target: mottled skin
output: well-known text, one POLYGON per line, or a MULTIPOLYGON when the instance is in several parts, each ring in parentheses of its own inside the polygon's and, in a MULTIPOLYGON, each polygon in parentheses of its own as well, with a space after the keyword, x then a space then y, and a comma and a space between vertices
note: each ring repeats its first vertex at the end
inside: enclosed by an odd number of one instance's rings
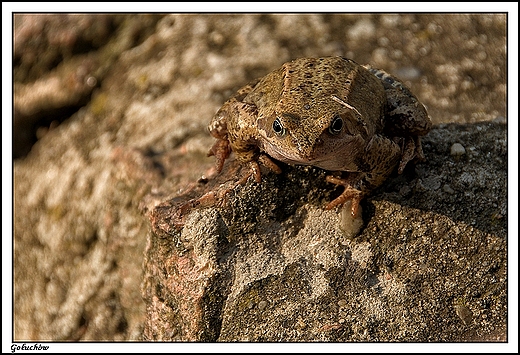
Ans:
POLYGON ((282 172, 275 160, 290 164, 315 166, 333 172, 333 176, 328 176, 327 181, 345 187, 344 192, 325 207, 330 209, 352 199, 352 214, 356 217, 360 200, 383 182, 397 166, 400 174, 410 160, 424 160, 419 137, 430 130, 431 122, 424 107, 410 91, 396 79, 383 71, 362 66, 351 60, 339 57, 304 58, 285 63, 282 67, 243 87, 220 108, 207 128, 217 140, 208 155, 215 155, 217 172, 221 171, 225 160, 233 150, 239 161, 250 166, 250 172, 241 181, 253 175, 257 182, 261 181, 260 164, 277 173, 282 172), (347 178, 341 177, 341 172, 349 172, 347 178))

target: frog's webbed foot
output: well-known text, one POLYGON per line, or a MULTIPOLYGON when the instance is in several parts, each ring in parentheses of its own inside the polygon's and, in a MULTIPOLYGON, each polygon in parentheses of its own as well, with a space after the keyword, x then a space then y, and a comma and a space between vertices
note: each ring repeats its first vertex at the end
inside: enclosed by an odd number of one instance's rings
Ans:
POLYGON ((250 171, 243 176, 238 182, 237 184, 244 185, 250 176, 253 176, 257 183, 261 183, 261 171, 260 164, 277 174, 280 174, 282 171, 278 165, 266 154, 260 154, 257 158, 257 160, 252 160, 248 162, 250 169, 250 171))
POLYGON ((225 161, 231 153, 231 147, 229 141, 226 139, 217 139, 217 140, 209 151, 207 156, 215 156, 216 159, 215 166, 217 173, 221 172, 225 161))
POLYGON ((398 173, 402 174, 407 164, 411 161, 424 161, 425 159, 420 140, 420 136, 411 136, 405 138, 402 146, 402 153, 401 158, 398 169, 398 173))
POLYGON ((353 179, 345 179, 339 178, 332 176, 327 176, 326 181, 337 185, 344 186, 344 190, 341 195, 336 198, 326 205, 325 209, 329 210, 337 206, 345 203, 346 201, 351 200, 351 213, 354 218, 357 218, 359 210, 359 205, 364 195, 359 189, 352 187, 352 183, 353 179))

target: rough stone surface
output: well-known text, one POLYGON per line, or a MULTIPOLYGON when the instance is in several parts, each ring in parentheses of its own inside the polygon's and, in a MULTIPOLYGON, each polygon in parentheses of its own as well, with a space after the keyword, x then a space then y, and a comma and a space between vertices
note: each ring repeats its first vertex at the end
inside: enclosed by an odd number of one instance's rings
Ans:
MULTIPOLYGON (((505 124, 487 122, 465 126, 453 124, 437 127, 424 141, 428 163, 420 165, 393 179, 364 202, 363 220, 367 223, 356 238, 348 237, 341 228, 341 211, 325 211, 323 207, 334 191, 324 185, 324 173, 315 169, 286 167, 281 176, 266 175, 261 185, 251 181, 232 190, 223 207, 201 207, 186 213, 183 228, 178 221, 179 205, 193 197, 193 189, 185 200, 179 197, 158 204, 150 214, 154 232, 147 247, 146 284, 149 317, 145 327, 145 338, 154 340, 243 341, 450 341, 505 340, 507 312, 507 294, 506 216, 507 212, 505 124), (472 156, 463 161, 451 157, 449 141, 473 142, 472 156), (440 187, 449 184, 454 190, 447 194, 440 187)), ((218 187, 199 184, 200 195, 218 187)), ((231 173, 216 180, 237 179, 231 173)))
MULTIPOLYGON (((15 136, 38 137, 36 144, 20 139, 14 167, 14 310, 14 340, 120 340, 281 341, 503 341, 507 339, 507 218, 506 16, 501 14, 313 15, 185 15, 149 17, 133 15, 103 23, 94 32, 85 32, 85 42, 93 48, 61 57, 67 47, 66 33, 82 34, 70 30, 71 20, 55 28, 59 46, 14 47, 21 66, 15 66, 15 114, 18 101, 31 103, 30 124, 17 126, 15 115, 15 136), (364 226, 358 236, 347 239, 339 223, 340 211, 323 211, 323 204, 340 191, 324 182, 322 170, 285 167, 281 175, 266 174, 261 185, 251 182, 233 189, 225 205, 201 206, 183 215, 181 227, 177 208, 187 199, 220 189, 236 172, 232 161, 223 175, 210 180, 214 160, 205 156, 213 141, 205 129, 211 117, 235 89, 296 57, 342 55, 400 76, 428 108, 435 127, 423 142, 428 162, 407 170, 402 176, 395 177, 362 203, 364 226), (28 68, 31 52, 50 59, 39 69, 28 68), (87 57, 92 60, 77 87, 75 72, 87 57), (454 142, 466 148, 464 155, 450 155, 454 142), (68 100, 56 82, 72 84, 68 100), (47 100, 38 100, 33 88, 44 90, 47 100), (60 104, 81 109, 74 113, 60 110, 60 104), (109 38, 92 43, 92 37, 105 33, 109 38)), ((39 26, 43 20, 31 17, 30 21, 39 26)))

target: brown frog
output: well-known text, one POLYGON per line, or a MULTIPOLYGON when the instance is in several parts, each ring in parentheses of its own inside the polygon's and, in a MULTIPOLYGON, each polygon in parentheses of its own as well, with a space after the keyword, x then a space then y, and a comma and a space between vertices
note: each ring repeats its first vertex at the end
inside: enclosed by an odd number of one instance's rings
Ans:
POLYGON ((420 138, 430 130, 431 123, 425 108, 411 92, 399 80, 383 71, 360 65, 349 59, 338 57, 320 58, 301 58, 284 64, 276 70, 242 88, 219 109, 208 127, 210 132, 217 140, 209 154, 216 156, 216 171, 221 172, 225 161, 232 151, 241 163, 249 165, 250 169, 242 181, 253 175, 257 182, 261 182, 260 164, 277 173, 282 172, 276 161, 298 165, 310 165, 334 172, 326 181, 345 187, 343 193, 327 205, 325 209, 331 209, 352 199, 351 214, 357 217, 359 204, 363 197, 382 184, 395 168, 402 173, 407 163, 413 160, 424 161, 420 138), (348 172, 343 178, 341 172, 348 172))

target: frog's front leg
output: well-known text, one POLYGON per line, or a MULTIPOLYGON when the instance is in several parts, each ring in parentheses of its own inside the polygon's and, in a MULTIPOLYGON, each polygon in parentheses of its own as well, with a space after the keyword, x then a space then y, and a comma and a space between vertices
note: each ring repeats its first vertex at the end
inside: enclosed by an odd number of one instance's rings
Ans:
POLYGON ((349 172, 348 178, 341 178, 330 176, 326 177, 327 182, 345 187, 343 193, 328 204, 325 208, 330 209, 343 204, 348 200, 352 200, 351 209, 351 214, 356 218, 358 214, 359 204, 364 197, 383 183, 393 171, 398 164, 401 157, 401 148, 392 140, 384 136, 376 135, 369 142, 365 148, 364 156, 364 160, 359 167, 361 171, 357 172, 349 172))
POLYGON ((217 140, 212 147, 208 153, 208 156, 215 156, 215 168, 218 174, 221 172, 226 159, 228 158, 231 153, 231 148, 229 142, 226 138, 217 138, 217 140))
POLYGON ((244 175, 238 182, 241 184, 245 183, 250 176, 254 176, 255 181, 261 182, 261 177, 260 164, 277 173, 282 171, 275 162, 267 155, 259 150, 258 142, 257 109, 255 105, 244 102, 242 101, 255 86, 258 81, 255 81, 242 88, 230 99, 221 108, 214 117, 208 128, 210 132, 217 140, 208 154, 216 156, 216 168, 217 172, 221 172, 225 161, 233 151, 238 161, 245 165, 249 165, 249 172, 244 175))
POLYGON ((234 96, 224 103, 214 116, 208 127, 209 133, 217 140, 208 153, 208 156, 215 156, 216 160, 216 165, 215 165, 217 173, 221 173, 225 160, 230 156, 232 149, 229 138, 229 131, 232 130, 236 122, 235 116, 239 114, 237 111, 239 109, 243 99, 254 87, 258 81, 254 81, 238 90, 234 96))
POLYGON ((277 174, 281 174, 281 169, 268 155, 260 151, 257 146, 248 144, 244 141, 232 141, 231 145, 238 161, 245 165, 249 166, 249 171, 237 182, 242 185, 247 181, 250 176, 253 176, 257 183, 261 183, 261 171, 260 164, 277 174))

